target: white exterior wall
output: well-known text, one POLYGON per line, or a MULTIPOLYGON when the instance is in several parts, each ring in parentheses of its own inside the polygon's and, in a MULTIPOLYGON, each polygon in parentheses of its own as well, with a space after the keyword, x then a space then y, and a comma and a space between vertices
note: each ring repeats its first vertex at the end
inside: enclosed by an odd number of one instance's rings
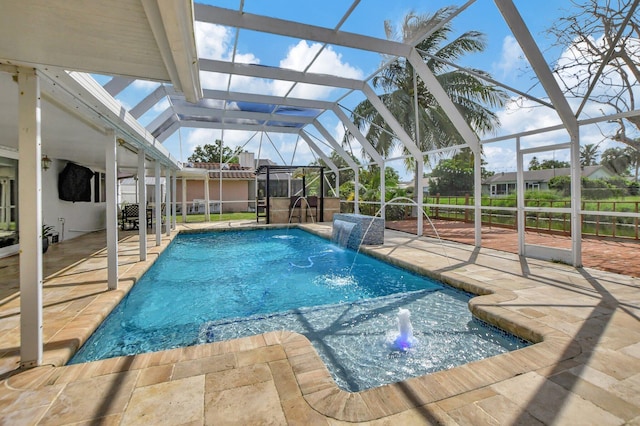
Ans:
MULTIPOLYGON (((59 241, 75 238, 83 234, 94 231, 105 229, 106 223, 106 203, 84 202, 71 202, 58 199, 58 175, 64 168, 67 162, 53 159, 50 169, 42 172, 42 191, 43 223, 54 226, 59 235, 59 241), (64 224, 59 219, 64 218, 64 224), (64 225, 64 235, 62 234, 63 226, 64 225)), ((93 179, 92 181, 92 191, 93 189, 93 179)))

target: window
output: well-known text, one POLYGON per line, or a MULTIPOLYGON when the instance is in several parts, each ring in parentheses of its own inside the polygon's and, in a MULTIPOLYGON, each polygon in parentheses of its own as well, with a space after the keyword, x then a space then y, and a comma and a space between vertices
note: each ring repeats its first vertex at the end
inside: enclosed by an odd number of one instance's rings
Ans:
POLYGON ((501 196, 508 195, 516 192, 516 184, 514 183, 510 183, 506 184, 504 183, 500 183, 498 184, 492 184, 491 187, 491 195, 494 196, 501 196))
POLYGON ((94 172, 94 189, 93 193, 94 197, 94 202, 98 203, 102 202, 106 202, 106 174, 99 172, 94 172))
POLYGON ((527 182, 526 184, 525 182, 525 189, 528 190, 532 190, 539 191, 540 189, 540 183, 531 183, 527 182))

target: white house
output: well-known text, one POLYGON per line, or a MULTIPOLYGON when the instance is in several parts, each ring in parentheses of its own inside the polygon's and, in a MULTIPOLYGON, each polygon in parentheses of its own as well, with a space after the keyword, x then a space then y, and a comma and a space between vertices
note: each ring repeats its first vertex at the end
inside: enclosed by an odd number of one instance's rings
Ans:
MULTIPOLYGON (((503 196, 512 194, 516 192, 517 182, 517 172, 505 172, 498 173, 484 180, 482 191, 484 195, 499 196, 503 196)), ((558 168, 556 169, 547 169, 523 171, 523 177, 525 190, 548 190, 550 180, 557 176, 570 176, 570 168, 558 168)), ((600 165, 594 166, 586 166, 582 168, 582 177, 592 179, 608 179, 616 175, 604 166, 600 165)))

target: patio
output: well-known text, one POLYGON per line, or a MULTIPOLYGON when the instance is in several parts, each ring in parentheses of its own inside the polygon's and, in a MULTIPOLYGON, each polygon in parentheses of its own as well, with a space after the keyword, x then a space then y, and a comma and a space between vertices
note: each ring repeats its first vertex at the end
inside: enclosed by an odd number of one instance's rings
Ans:
MULTIPOLYGON (((45 256, 44 307, 44 366, 19 372, 19 301, 16 256, 0 260, 3 277, 0 287, 0 377, 4 389, 0 397, 0 416, 7 424, 340 424, 347 422, 378 424, 635 424, 640 422, 640 291, 640 281, 630 276, 522 258, 507 252, 414 236, 386 229, 385 243, 365 250, 483 296, 473 299, 470 308, 477 316, 537 343, 527 348, 422 377, 357 393, 348 393, 337 388, 309 342, 303 336, 283 330, 235 340, 64 367, 64 363, 176 235, 163 236, 161 247, 152 247, 153 235, 148 235, 150 252, 145 262, 137 261, 138 234, 121 231, 119 249, 119 290, 107 291, 105 233, 94 233, 53 245, 45 256)), ((253 221, 183 226, 187 228, 255 226, 253 221)), ((303 225, 304 229, 327 236, 331 231, 330 224, 303 225)))

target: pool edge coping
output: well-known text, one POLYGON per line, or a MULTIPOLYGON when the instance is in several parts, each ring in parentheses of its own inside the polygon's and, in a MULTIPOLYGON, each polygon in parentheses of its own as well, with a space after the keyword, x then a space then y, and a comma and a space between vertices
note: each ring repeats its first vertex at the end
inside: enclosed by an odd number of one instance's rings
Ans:
MULTIPOLYGON (((286 332, 297 337, 279 343, 285 352, 293 353, 288 359, 303 397, 310 407, 319 413, 336 420, 351 421, 367 421, 374 420, 494 384, 531 371, 550 366, 580 353, 579 348, 565 349, 571 345, 571 337, 525 316, 517 314, 499 306, 501 302, 515 300, 515 293, 479 282, 466 281, 410 265, 409 269, 438 279, 456 288, 476 294, 477 289, 485 293, 470 300, 470 311, 480 319, 535 343, 531 346, 441 371, 358 392, 351 392, 340 389, 308 339, 300 333, 286 332), (306 341, 305 347, 322 367, 311 371, 304 371, 306 357, 294 353, 301 351, 299 338, 306 341), (498 366, 502 372, 489 377, 478 374, 477 369, 498 366), (563 348, 562 356, 553 355, 563 348), (533 338, 526 338, 528 332, 533 338), (316 381, 309 382, 310 377, 316 381)), ((151 247, 147 261, 135 263, 122 272, 119 281, 129 281, 127 286, 106 294, 118 295, 110 310, 102 309, 99 314, 102 318, 95 327, 99 325, 139 279, 153 264, 174 238, 181 233, 278 228, 300 228, 322 237, 327 235, 304 226, 294 225, 259 225, 224 228, 209 227, 190 230, 177 229, 159 246, 151 247)), ((78 338, 77 329, 72 326, 68 331, 65 326, 51 338, 59 337, 67 332, 73 332, 76 340, 69 345, 46 351, 47 357, 44 363, 52 365, 56 368, 66 368, 66 364, 81 345, 95 330, 89 332, 84 340, 78 338)), ((398 259, 382 255, 374 249, 362 248, 369 255, 383 258, 393 264, 405 267, 398 259)), ((99 294, 88 306, 103 303, 99 294)), ((88 319, 80 314, 69 321, 68 325, 79 319, 88 319)), ((265 338, 273 332, 260 334, 265 338)))

